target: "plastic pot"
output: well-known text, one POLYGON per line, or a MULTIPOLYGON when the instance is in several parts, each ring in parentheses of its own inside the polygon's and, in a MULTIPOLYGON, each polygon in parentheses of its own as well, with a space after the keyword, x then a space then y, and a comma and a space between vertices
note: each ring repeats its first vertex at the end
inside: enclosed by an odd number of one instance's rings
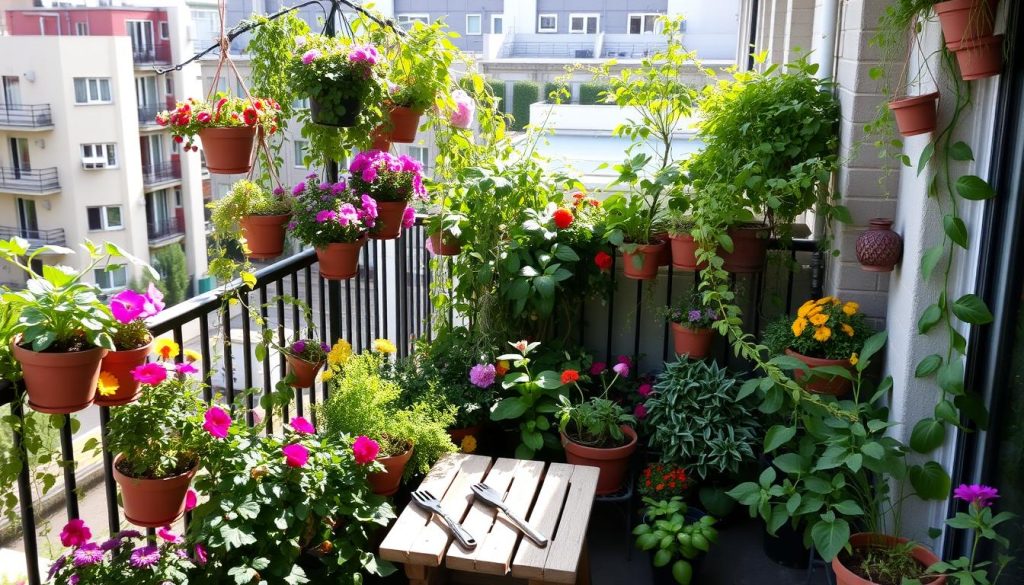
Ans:
POLYGON ((688 234, 682 234, 670 237, 672 264, 673 268, 690 272, 707 269, 707 263, 698 263, 696 256, 698 248, 698 244, 692 236, 688 234))
POLYGON ((108 353, 108 349, 98 348, 75 352, 36 352, 20 345, 20 335, 12 339, 12 349, 14 357, 21 365, 29 406, 36 411, 49 414, 67 414, 83 410, 94 402, 103 357, 108 353))
POLYGON ((962 41, 993 35, 995 10, 998 0, 951 0, 935 4, 934 8, 939 20, 948 49, 955 52, 960 50, 962 41))
POLYGON ((461 251, 461 243, 458 238, 447 231, 439 231, 429 235, 429 251, 435 255, 442 256, 457 256, 461 251))
POLYGON ((935 130, 937 121, 937 103, 940 95, 937 91, 926 95, 909 97, 891 102, 887 105, 893 113, 898 130, 902 136, 907 137, 931 132, 935 130))
POLYGON ((409 203, 402 201, 397 202, 377 202, 378 215, 376 219, 374 228, 370 230, 369 235, 372 239, 383 240, 390 240, 398 238, 402 229, 402 220, 409 203))
POLYGON ((249 257, 255 259, 269 259, 278 257, 283 253, 285 236, 285 226, 291 218, 290 213, 280 215, 251 215, 243 216, 240 220, 242 235, 246 240, 246 244, 249 250, 249 257))
POLYGON ((314 363, 300 358, 290 353, 285 352, 284 355, 288 366, 287 372, 294 375, 294 380, 289 384, 294 388, 298 389, 312 387, 315 383, 317 373, 324 364, 322 361, 314 363))
POLYGON ((962 79, 966 81, 977 80, 995 76, 1001 73, 1003 65, 1003 35, 997 35, 962 41, 956 55, 962 79))
POLYGON ((115 351, 110 351, 102 358, 100 371, 112 374, 117 380, 118 388, 112 396, 103 396, 97 393, 94 402, 98 406, 117 406, 134 402, 140 394, 140 382, 134 379, 131 373, 133 369, 144 364, 152 350, 154 343, 152 339, 145 346, 131 350, 115 351))
POLYGON ((214 174, 233 174, 248 173, 251 169, 255 159, 256 151, 255 147, 257 130, 256 126, 242 126, 240 127, 206 128, 199 131, 199 137, 203 146, 208 170, 214 174))

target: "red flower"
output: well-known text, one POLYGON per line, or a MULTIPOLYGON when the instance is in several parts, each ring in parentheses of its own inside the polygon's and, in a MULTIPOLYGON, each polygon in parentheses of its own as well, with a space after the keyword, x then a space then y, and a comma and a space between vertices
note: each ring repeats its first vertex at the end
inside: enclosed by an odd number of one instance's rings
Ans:
POLYGON ((594 262, 601 272, 610 270, 612 265, 613 259, 609 254, 603 251, 599 251, 594 258, 594 262))
POLYGON ((563 208, 559 208, 554 212, 553 217, 556 226, 560 229, 567 229, 573 222, 574 218, 571 211, 563 208))
POLYGON ((251 108, 247 108, 243 113, 245 124, 250 126, 255 125, 258 120, 258 115, 255 109, 251 108))
POLYGON ((184 139, 182 136, 178 135, 177 135, 173 138, 175 142, 180 144, 181 143, 185 140, 184 139))
POLYGON ((589 199, 589 204, 594 207, 599 207, 601 206, 601 202, 599 200, 595 199, 589 199))
POLYGON ((561 381, 563 385, 565 385, 577 382, 579 379, 579 375, 578 371, 569 369, 571 370, 565 370, 561 375, 561 381))

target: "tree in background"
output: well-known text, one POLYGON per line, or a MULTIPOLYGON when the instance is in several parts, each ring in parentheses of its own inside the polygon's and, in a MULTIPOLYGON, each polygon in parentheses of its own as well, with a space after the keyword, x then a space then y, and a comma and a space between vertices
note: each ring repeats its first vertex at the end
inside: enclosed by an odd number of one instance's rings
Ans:
POLYGON ((147 275, 143 275, 140 281, 132 284, 131 288, 138 290, 144 290, 151 281, 164 295, 164 301, 168 307, 182 302, 187 296, 189 280, 185 254, 180 244, 174 244, 161 248, 152 254, 151 265, 161 274, 161 280, 155 281, 147 275))

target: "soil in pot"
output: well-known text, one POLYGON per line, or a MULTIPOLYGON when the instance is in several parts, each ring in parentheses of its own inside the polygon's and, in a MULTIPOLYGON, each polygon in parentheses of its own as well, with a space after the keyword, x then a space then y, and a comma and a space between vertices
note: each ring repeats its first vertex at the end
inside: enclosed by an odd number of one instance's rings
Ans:
POLYGON ((121 488, 125 517, 129 522, 137 526, 155 528, 171 524, 181 517, 184 512, 186 494, 191 481, 198 469, 198 460, 186 461, 181 464, 174 474, 163 478, 137 478, 130 475, 130 471, 121 454, 114 459, 113 474, 115 480, 121 488))
POLYGON ((199 131, 199 137, 203 145, 208 170, 214 174, 231 174, 248 173, 252 167, 256 155, 255 143, 257 128, 253 126, 243 126, 224 128, 205 128, 199 131))
POLYGON ((600 472, 597 484, 596 495, 606 495, 614 493, 621 489, 629 464, 630 459, 637 446, 637 434, 633 428, 624 425, 620 427, 628 440, 626 444, 620 446, 608 448, 599 448, 591 447, 574 442, 563 433, 561 435, 562 444, 565 450, 566 461, 571 464, 598 467, 600 472))
POLYGON ((50 414, 67 414, 83 410, 94 402, 102 361, 109 350, 79 344, 62 351, 35 352, 20 345, 21 337, 16 337, 12 342, 13 356, 21 364, 29 405, 35 411, 50 414))
POLYGON ((328 280, 344 280, 354 277, 358 272, 359 253, 366 242, 365 236, 358 241, 351 243, 331 243, 324 247, 316 248, 319 265, 320 276, 328 280))
POLYGON ((677 355, 687 355, 693 359, 701 359, 705 357, 710 353, 710 349, 714 334, 713 329, 700 329, 696 330, 685 327, 678 323, 671 323, 671 327, 673 332, 674 348, 677 355))
POLYGON ((430 235, 429 240, 429 251, 435 255, 444 256, 457 256, 461 251, 461 243, 458 238, 447 231, 439 232, 438 231, 430 235))
POLYGON ((397 202, 378 202, 377 206, 378 214, 374 228, 370 230, 370 237, 379 240, 389 240, 398 238, 402 229, 402 222, 408 203, 402 201, 397 202))
POLYGON ((289 367, 287 371, 289 375, 294 375, 294 380, 289 384, 294 388, 309 388, 315 384, 317 374, 325 362, 320 362, 314 363, 304 360, 289 353, 285 353, 285 358, 289 367))
MULTIPOLYGON (((850 537, 851 553, 841 552, 833 559, 831 564, 836 576, 837 585, 900 585, 904 578, 920 578, 926 568, 940 560, 934 553, 919 545, 914 545, 910 550, 909 556, 886 560, 886 565, 891 571, 872 570, 871 566, 877 563, 877 559, 901 553, 893 550, 896 546, 909 543, 907 539, 877 534, 857 533, 850 537)), ((946 576, 934 576, 927 578, 921 578, 921 582, 928 585, 946 585, 946 576)))
POLYGON ((995 76, 1001 73, 1003 65, 1003 35, 997 35, 963 41, 956 55, 962 79, 966 81, 976 80, 995 76))
POLYGON ((388 457, 378 458, 378 461, 387 469, 383 472, 368 474, 368 479, 374 493, 379 495, 390 496, 396 493, 399 489, 404 471, 413 453, 414 446, 410 442, 406 451, 398 455, 388 457))
POLYGON ((117 406, 127 404, 136 400, 140 393, 140 383, 132 376, 131 371, 135 368, 144 364, 152 350, 154 342, 151 338, 149 343, 139 348, 119 351, 110 351, 102 358, 100 371, 112 374, 117 380, 118 388, 112 396, 102 396, 98 392, 93 403, 100 406, 117 406))
POLYGON ((769 237, 769 230, 761 226, 744 226, 730 229, 728 233, 733 243, 733 252, 720 251, 723 262, 723 269, 732 273, 750 273, 762 271, 766 262, 769 237))
POLYGON ((936 113, 939 96, 938 91, 926 95, 910 97, 888 103, 889 109, 893 112, 899 132, 904 138, 934 131, 936 127, 936 113))
POLYGON ((245 216, 240 219, 240 225, 242 232, 242 236, 246 238, 246 244, 250 252, 248 256, 254 259, 269 259, 278 257, 283 253, 285 234, 285 227, 291 215, 284 214, 282 215, 253 215, 245 216))
MULTIPOLYGON (((827 376, 818 374, 804 384, 804 388, 810 392, 840 397, 846 395, 852 387, 852 381, 838 376, 827 376)), ((826 366, 840 366, 848 369, 852 368, 848 359, 835 360, 818 358, 803 355, 788 348, 785 351, 786 355, 793 357, 803 362, 810 368, 826 366)), ((794 370, 794 379, 801 383, 808 374, 800 370, 794 370)))
POLYGON ((659 265, 659 258, 663 248, 667 245, 663 240, 652 244, 637 245, 632 252, 623 252, 623 263, 624 273, 626 277, 638 280, 654 280, 657 276, 659 265))

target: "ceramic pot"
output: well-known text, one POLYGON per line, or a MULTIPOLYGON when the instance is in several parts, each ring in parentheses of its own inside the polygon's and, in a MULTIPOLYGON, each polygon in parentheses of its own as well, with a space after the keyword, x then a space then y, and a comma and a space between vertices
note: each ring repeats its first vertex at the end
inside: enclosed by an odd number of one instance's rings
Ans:
POLYGON ((898 130, 902 136, 908 137, 931 132, 935 130, 937 121, 937 103, 940 95, 937 91, 926 95, 909 97, 888 103, 889 109, 893 112, 898 130))
POLYGON ((359 253, 367 241, 365 236, 355 242, 349 243, 331 243, 324 247, 316 247, 320 273, 322 277, 328 280, 344 280, 354 277, 358 272, 359 253))
POLYGON ((290 353, 285 352, 284 355, 288 365, 287 374, 293 374, 295 379, 289 384, 294 388, 298 389, 312 387, 315 383, 317 374, 324 363, 323 361, 313 363, 300 358, 290 353))
MULTIPOLYGON (((328 105, 323 104, 314 96, 310 96, 310 115, 313 122, 321 125, 337 127, 350 127, 355 125, 358 116, 364 106, 358 97, 350 95, 338 104, 328 105)), ((326 91, 332 91, 327 86, 326 91)))
POLYGON ((630 442, 622 446, 611 448, 597 448, 585 446, 572 441, 562 432, 561 437, 562 444, 565 450, 566 460, 569 464, 590 466, 599 468, 600 472, 597 483, 596 495, 606 495, 614 493, 620 490, 629 467, 630 458, 637 447, 637 435, 635 429, 622 424, 621 429, 630 442))
POLYGON ((670 238, 672 261, 672 265, 674 269, 693 272, 707 268, 707 262, 698 264, 696 257, 698 246, 694 238, 688 234, 681 234, 670 238))
POLYGON ((686 327, 678 323, 671 323, 673 334, 675 353, 678 355, 687 355, 693 359, 701 359, 706 357, 710 352, 710 347, 714 336, 714 332, 711 328, 694 330, 686 327))
POLYGON ((255 147, 257 130, 256 126, 243 126, 239 127, 215 128, 205 128, 199 131, 199 137, 202 143, 209 172, 215 174, 233 174, 248 173, 251 169, 255 159, 256 151, 255 147))
POLYGON ((270 259, 278 257, 283 253, 285 234, 285 227, 291 217, 288 213, 280 215, 249 215, 241 217, 240 224, 242 235, 246 240, 246 244, 249 250, 248 257, 255 259, 270 259))
POLYGON ((402 219, 408 206, 407 202, 377 202, 378 215, 374 227, 370 230, 369 235, 372 239, 383 240, 390 240, 398 238, 402 229, 402 219))
POLYGON ((951 0, 935 4, 934 8, 938 16, 947 48, 954 52, 960 50, 962 41, 993 35, 995 10, 998 0, 951 0))
POLYGON ((962 79, 966 81, 976 80, 995 76, 1001 73, 1003 65, 1003 35, 997 35, 962 41, 956 55, 962 79))
POLYGON ((434 255, 445 256, 457 256, 461 251, 461 243, 456 236, 447 231, 437 232, 430 235, 429 240, 430 245, 429 249, 434 255))
MULTIPOLYGON (((889 549, 901 544, 906 544, 909 540, 886 535, 863 533, 857 533, 850 536, 849 543, 854 550, 874 548, 879 549, 889 549)), ((836 585, 877 585, 872 581, 862 578, 844 565, 843 560, 846 555, 842 552, 831 561, 832 568, 836 576, 836 585)), ((940 561, 939 557, 927 549, 919 545, 915 545, 910 551, 911 557, 921 565, 923 574, 924 569, 940 561)), ((946 576, 935 576, 927 585, 944 585, 947 581, 946 576)))
POLYGON ((114 479, 121 488, 125 517, 127 521, 137 526, 155 528, 173 524, 184 512, 186 494, 191 481, 198 469, 198 462, 188 471, 179 475, 158 479, 144 479, 134 478, 124 474, 118 467, 123 457, 119 455, 114 458, 113 471, 114 479))
MULTIPOLYGON (((852 381, 839 376, 830 376, 816 375, 803 385, 806 390, 813 393, 840 397, 846 395, 852 387, 852 381)), ((784 353, 799 360, 811 368, 826 366, 840 366, 852 371, 853 367, 847 359, 834 360, 817 358, 804 355, 787 348, 784 353)), ((794 370, 794 378, 798 383, 809 375, 801 370, 794 370)))
POLYGON ((136 349, 120 351, 110 351, 102 358, 100 371, 112 374, 117 380, 118 388, 113 395, 103 396, 97 392, 94 403, 100 406, 117 406, 127 404, 136 400, 140 393, 140 383, 132 376, 131 371, 137 367, 144 364, 152 350, 154 343, 152 339, 144 346, 136 349))
POLYGON ((12 340, 12 349, 14 357, 21 365, 29 406, 36 411, 49 414, 67 414, 83 410, 94 402, 102 360, 108 352, 107 348, 97 348, 76 352, 36 352, 19 345, 22 337, 18 336, 12 340))
POLYGON ((869 221, 869 229, 859 235, 856 242, 856 256, 863 270, 871 272, 891 272, 896 264, 900 261, 903 249, 902 237, 891 229, 893 221, 887 218, 874 218, 869 221))
POLYGON ((667 244, 663 241, 654 244, 638 245, 633 252, 623 252, 623 264, 625 276, 632 279, 641 280, 651 280, 656 278, 659 266, 659 256, 662 250, 667 244))
POLYGON ((385 472, 373 473, 368 474, 368 478, 373 492, 379 495, 390 496, 396 493, 400 486, 404 470, 413 453, 414 447, 410 444, 408 449, 402 454, 389 457, 379 458, 376 460, 385 466, 385 472))
POLYGON ((733 242, 733 252, 720 251, 724 270, 733 273, 750 273, 762 271, 766 262, 769 234, 768 230, 761 226, 749 226, 731 228, 728 233, 733 242))

